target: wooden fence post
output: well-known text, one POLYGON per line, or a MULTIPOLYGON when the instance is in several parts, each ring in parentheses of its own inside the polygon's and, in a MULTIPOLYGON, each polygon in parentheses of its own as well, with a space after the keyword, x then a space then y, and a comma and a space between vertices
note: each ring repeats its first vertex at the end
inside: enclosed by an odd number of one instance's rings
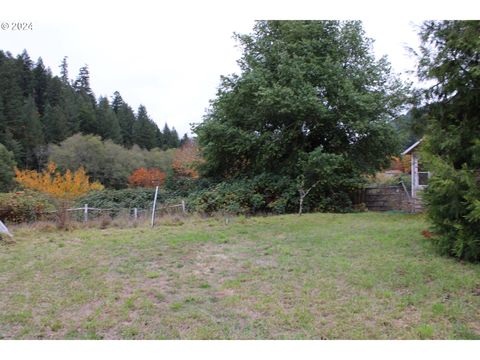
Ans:
POLYGON ((84 207, 84 223, 87 223, 88 221, 88 204, 85 204, 84 207))

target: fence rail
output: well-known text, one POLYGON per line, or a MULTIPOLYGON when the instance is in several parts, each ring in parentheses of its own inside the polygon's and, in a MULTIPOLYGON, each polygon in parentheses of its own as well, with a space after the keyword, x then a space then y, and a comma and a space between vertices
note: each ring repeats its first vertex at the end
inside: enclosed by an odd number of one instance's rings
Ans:
POLYGON ((71 212, 78 211, 83 211, 83 222, 88 222, 89 218, 89 212, 118 212, 128 212, 129 216, 133 216, 134 221, 138 219, 140 213, 147 213, 152 212, 152 216, 156 216, 155 214, 166 209, 175 208, 181 208, 183 214, 186 214, 186 205, 184 200, 179 204, 155 206, 155 209, 145 209, 134 207, 136 208, 101 208, 89 207, 87 203, 82 207, 72 208, 66 210, 71 212))
MULTIPOLYGON (((66 211, 72 214, 74 219, 78 221, 88 222, 90 220, 96 219, 104 213, 113 218, 118 217, 123 215, 133 219, 134 220, 138 220, 141 218, 158 217, 160 213, 171 213, 172 210, 179 209, 174 213, 180 213, 185 214, 187 213, 185 200, 179 204, 158 204, 153 210, 153 206, 149 208, 138 208, 140 207, 126 208, 121 207, 115 208, 105 208, 91 207, 87 204, 81 207, 68 208, 66 211)), ((52 220, 51 217, 58 213, 58 210, 53 210, 49 211, 35 211, 30 221, 47 220, 52 220)))

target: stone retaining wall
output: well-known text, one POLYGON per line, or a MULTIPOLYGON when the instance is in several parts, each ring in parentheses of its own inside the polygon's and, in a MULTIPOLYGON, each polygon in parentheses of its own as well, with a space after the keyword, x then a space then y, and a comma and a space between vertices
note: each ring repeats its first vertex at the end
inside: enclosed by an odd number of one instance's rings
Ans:
POLYGON ((384 185, 376 185, 365 188, 364 201, 367 209, 371 211, 388 211, 395 210, 400 211, 413 212, 416 210, 416 206, 412 206, 412 203, 401 185, 392 185, 388 186, 384 185))

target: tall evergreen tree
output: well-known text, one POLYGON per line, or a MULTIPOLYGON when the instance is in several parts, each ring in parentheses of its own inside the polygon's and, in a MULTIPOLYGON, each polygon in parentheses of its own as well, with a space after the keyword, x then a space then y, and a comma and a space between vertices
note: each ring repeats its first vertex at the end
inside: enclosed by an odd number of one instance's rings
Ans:
POLYGON ((98 123, 99 131, 99 135, 104 139, 110 139, 118 144, 122 144, 121 132, 117 117, 115 113, 111 108, 107 98, 105 97, 100 97, 98 103, 96 117, 98 123))
POLYGON ((68 66, 68 61, 67 63, 68 56, 65 56, 62 61, 61 66, 60 64, 61 81, 66 85, 67 85, 71 82, 69 81, 68 66))
POLYGON ((97 122, 95 110, 91 102, 87 99, 81 98, 79 102, 78 114, 78 118, 79 130, 84 134, 100 134, 99 124, 97 122))
POLYGON ((122 97, 118 91, 115 91, 113 95, 112 103, 111 106, 113 111, 117 114, 122 106, 124 105, 124 102, 122 97))
POLYGON ((170 145, 171 141, 171 131, 167 123, 165 123, 165 124, 162 131, 162 138, 161 136, 162 142, 162 149, 167 149, 171 147, 170 145))
POLYGON ((61 99, 60 105, 67 118, 67 129, 68 137, 81 131, 80 126, 80 106, 83 102, 81 98, 78 97, 72 86, 68 85, 63 85, 61 89, 61 99))
POLYGON ((6 118, 3 111, 3 101, 0 95, 0 142, 10 151, 14 154, 14 158, 20 158, 21 150, 21 146, 18 141, 15 140, 11 131, 7 125, 6 118))
POLYGON ((179 146, 180 147, 181 147, 185 144, 189 142, 190 140, 186 132, 180 141, 179 146))
POLYGON ((149 150, 156 146, 156 126, 153 122, 149 117, 145 106, 140 105, 138 111, 136 120, 133 128, 134 136, 133 140, 135 144, 139 145, 141 148, 145 148, 149 150))
POLYGON ((15 163, 14 158, 12 153, 8 151, 6 147, 0 142, 0 192, 8 192, 13 188, 14 184, 14 175, 15 177, 14 169, 15 163))
POLYGON ((95 96, 90 86, 90 75, 88 65, 82 66, 79 71, 79 74, 73 86, 77 93, 84 98, 89 100, 94 107, 96 103, 95 96))
POLYGON ((125 103, 118 109, 117 116, 120 128, 122 143, 125 147, 130 148, 134 143, 134 136, 135 138, 134 129, 136 121, 134 112, 128 104, 125 103))
POLYGON ((180 140, 177 132, 174 126, 171 131, 169 148, 178 148, 180 144, 180 140))
POLYGON ((38 168, 40 164, 40 160, 37 154, 38 147, 44 144, 44 139, 39 115, 34 101, 32 97, 27 97, 23 106, 20 121, 20 127, 16 131, 15 135, 22 147, 22 152, 19 164, 20 165, 25 168, 38 168))
POLYGON ((67 138, 69 134, 68 124, 67 117, 62 107, 58 105, 52 106, 49 104, 47 104, 44 115, 42 118, 43 130, 45 138, 45 143, 52 143, 57 144, 61 142, 67 138))
POLYGON ((156 135, 156 147, 160 149, 164 149, 164 138, 163 134, 159 128, 157 126, 155 137, 156 135))
POLYGON ((32 94, 34 82, 33 77, 32 71, 34 67, 33 61, 31 59, 26 50, 23 50, 22 54, 17 56, 17 60, 16 62, 18 67, 19 85, 22 91, 23 96, 26 97, 32 94))
POLYGON ((423 143, 423 159, 427 161, 433 174, 423 196, 427 203, 428 216, 433 224, 436 235, 433 239, 439 250, 445 254, 472 261, 480 261, 480 95, 480 20, 472 21, 428 21, 423 24, 420 34, 422 42, 419 72, 420 79, 434 81, 435 85, 425 91, 426 98, 428 102, 428 122, 425 139, 423 143))
POLYGON ((47 100, 49 80, 51 77, 48 72, 43 63, 42 58, 39 58, 33 71, 33 95, 35 102, 37 108, 40 116, 43 116, 47 100))
POLYGON ((17 76, 18 72, 18 67, 10 53, 4 53, 0 51, 0 97, 3 101, 3 108, 4 120, 6 129, 12 132, 20 126, 21 109, 24 101, 21 84, 22 80, 17 76))

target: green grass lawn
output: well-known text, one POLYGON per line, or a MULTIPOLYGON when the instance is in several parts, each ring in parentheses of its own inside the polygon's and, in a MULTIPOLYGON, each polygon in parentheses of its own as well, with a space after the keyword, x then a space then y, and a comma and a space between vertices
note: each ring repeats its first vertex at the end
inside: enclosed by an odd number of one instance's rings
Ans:
POLYGON ((480 335, 480 265, 464 263, 436 255, 420 231, 428 227, 421 216, 398 214, 361 213, 357 214, 315 214, 233 219, 227 224, 221 219, 166 221, 153 230, 147 227, 129 228, 83 229, 67 232, 33 230, 27 227, 14 229, 16 244, 0 244, 0 338, 9 339, 344 339, 478 339, 480 335))

